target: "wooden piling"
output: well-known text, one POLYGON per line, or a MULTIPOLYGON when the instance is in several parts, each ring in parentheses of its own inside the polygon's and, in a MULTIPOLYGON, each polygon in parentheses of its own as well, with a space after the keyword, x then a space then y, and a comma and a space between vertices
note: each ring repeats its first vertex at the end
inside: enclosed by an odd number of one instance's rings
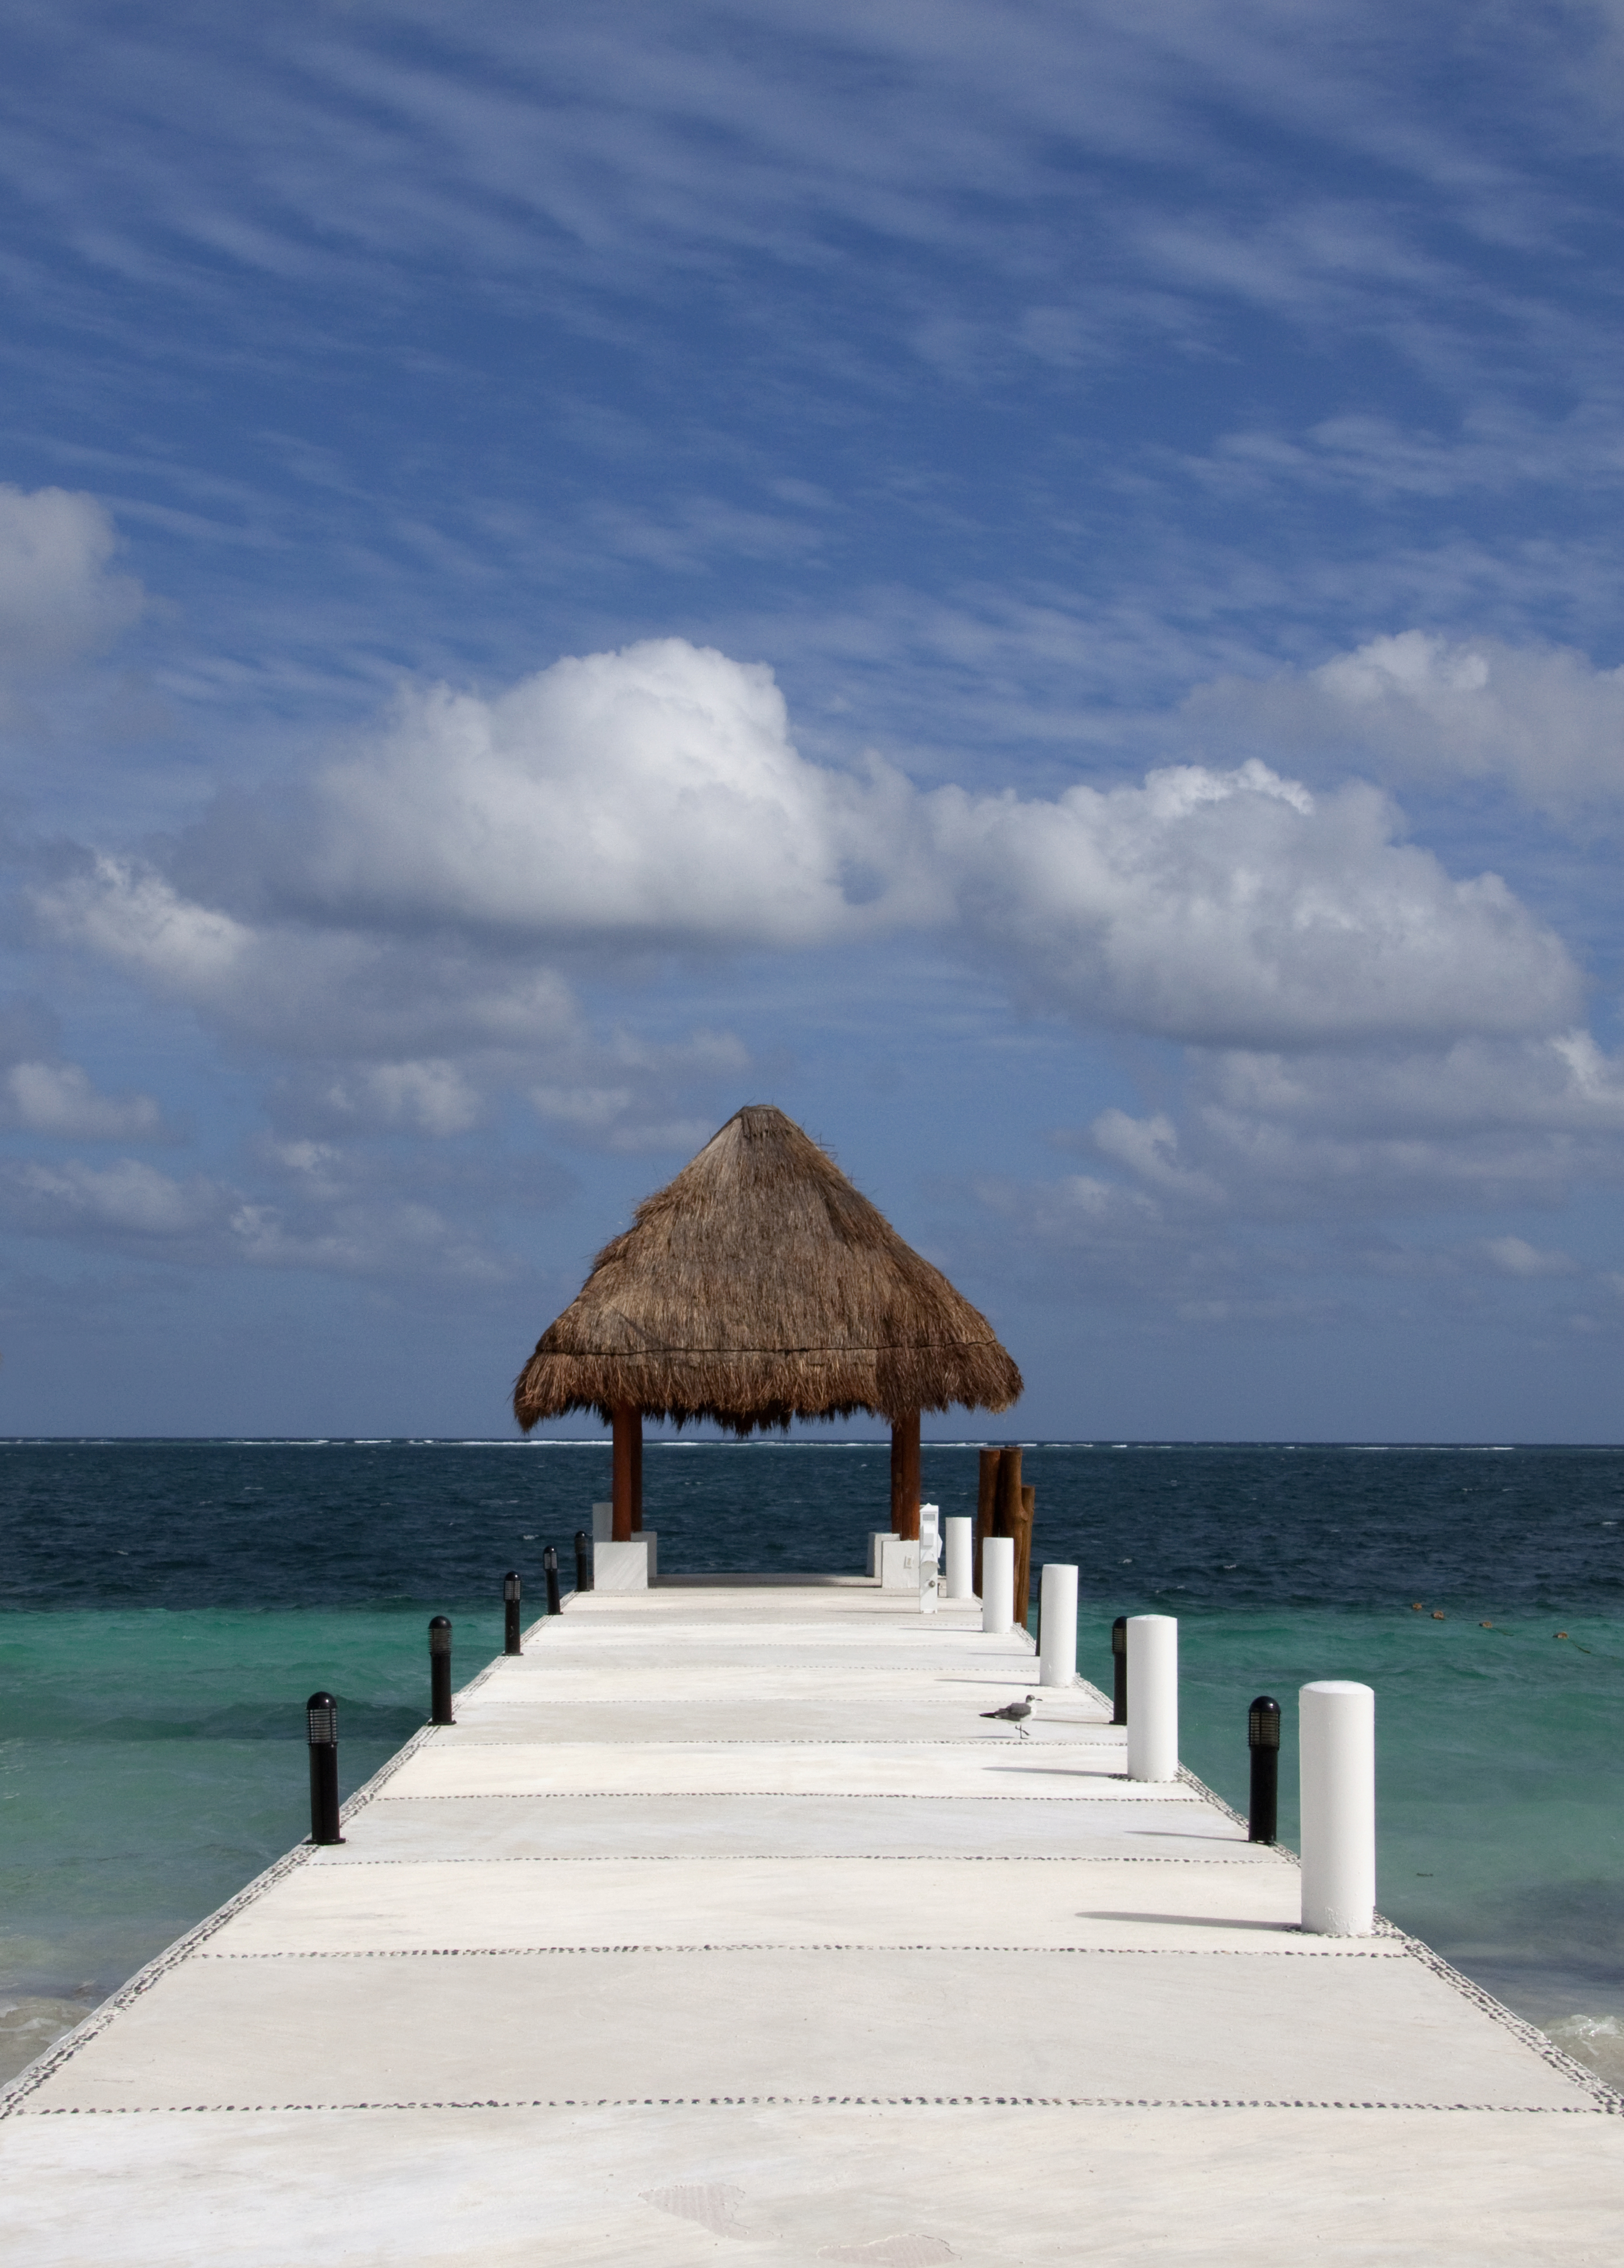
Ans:
POLYGON ((617 1403, 612 1406, 612 1539, 616 1542, 628 1542, 641 1524, 640 1484, 641 1413, 632 1403, 617 1403))
POLYGON ((1024 1487, 1021 1477, 1022 1449, 1018 1446, 1010 1446, 998 1452, 993 1533, 1012 1538, 1015 1543, 1015 1616, 1018 1627, 1024 1627, 1030 1587, 1031 1509, 1036 1491, 1024 1487))
POLYGON ((1020 1519, 1016 1536, 1015 1601, 1015 1621, 1018 1628, 1025 1628, 1030 1602, 1032 1537, 1035 1513, 1035 1485, 1023 1484, 1019 1491, 1020 1519))
POLYGON ((891 1532, 906 1540, 917 1540, 919 1533, 920 1481, 920 1412, 915 1409, 893 1422, 892 1432, 891 1481, 891 1532))
POLYGON ((976 1511, 973 1533, 973 1588, 978 1597, 981 1595, 981 1550, 984 1537, 997 1532, 995 1526, 997 1480, 1002 1453, 999 1448, 981 1448, 979 1454, 978 1488, 976 1511))
POLYGON ((998 1462, 995 1493, 993 1521, 989 1532, 995 1535, 1015 1537, 1018 1532, 1021 1507, 1020 1502, 1022 1452, 1019 1447, 1007 1447, 996 1453, 998 1462))

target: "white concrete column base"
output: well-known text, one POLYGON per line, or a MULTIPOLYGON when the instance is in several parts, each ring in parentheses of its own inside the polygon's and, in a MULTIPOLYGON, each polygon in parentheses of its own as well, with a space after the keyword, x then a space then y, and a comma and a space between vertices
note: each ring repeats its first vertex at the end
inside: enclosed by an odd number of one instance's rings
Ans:
POLYGON ((982 1631, 1004 1635, 1014 1628, 1014 1538, 988 1536, 982 1540, 982 1631))
POLYGON ((974 1596, 972 1576, 973 1565, 973 1521, 968 1516, 951 1516, 944 1521, 944 1564, 946 1595, 948 1599, 967 1601, 974 1596))
POLYGON ((1178 1622, 1174 1617, 1154 1614, 1128 1616, 1126 1625, 1128 1694, 1127 1753, 1128 1778, 1135 1781, 1166 1782, 1176 1779, 1179 1770, 1178 1622))
MULTIPOLYGON (((868 1540, 868 1557, 867 1573, 870 1578, 877 1580, 881 1576, 880 1555, 881 1547, 887 1539, 887 1531, 871 1531, 868 1540)), ((893 1535, 890 1540, 895 1540, 893 1535)))
POLYGON ((658 1534, 646 1529, 628 1542, 599 1541, 594 1543, 593 1560, 594 1588, 598 1593, 645 1591, 658 1574, 658 1534))
POLYGON ((1374 1691, 1367 1685, 1345 1680, 1306 1683, 1299 1691, 1302 1922, 1304 1932, 1334 1937, 1366 1937, 1374 1930, 1376 1890, 1374 1691))
POLYGON ((878 1540, 881 1588, 911 1591, 917 1594, 919 1585, 919 1545, 917 1540, 901 1538, 888 1534, 878 1540))
POLYGON ((1076 1566, 1047 1562, 1040 1572, 1040 1686, 1066 1687, 1076 1683, 1078 1571, 1076 1566))

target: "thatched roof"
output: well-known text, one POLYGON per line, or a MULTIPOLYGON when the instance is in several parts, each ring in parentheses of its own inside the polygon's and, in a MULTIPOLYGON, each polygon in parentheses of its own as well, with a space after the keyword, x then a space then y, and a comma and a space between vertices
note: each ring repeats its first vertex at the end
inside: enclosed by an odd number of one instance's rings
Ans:
POLYGON ((522 1428, 577 1410, 596 1410, 606 1423, 614 1403, 630 1403, 654 1418, 710 1418, 740 1434, 805 1418, 844 1418, 861 1409, 893 1420, 916 1409, 1007 1408, 1024 1390, 1020 1373, 984 1317, 901 1238, 800 1128, 775 1107, 757 1105, 740 1109, 666 1188, 643 1202, 629 1229, 603 1248, 578 1298, 547 1330, 515 1385, 514 1410, 522 1428))

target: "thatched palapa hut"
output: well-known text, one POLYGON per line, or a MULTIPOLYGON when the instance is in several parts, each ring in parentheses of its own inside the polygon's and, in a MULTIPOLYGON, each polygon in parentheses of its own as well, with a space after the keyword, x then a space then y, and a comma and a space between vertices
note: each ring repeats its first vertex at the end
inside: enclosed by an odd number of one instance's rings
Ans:
POLYGON ((628 1541, 641 1528, 642 1419, 710 1419, 742 1436, 800 1418, 845 1418, 864 1410, 892 1424, 892 1529, 901 1535, 918 1535, 920 1413, 953 1406, 1003 1410, 1023 1392, 1020 1373, 984 1317, 898 1234, 817 1144, 777 1108, 757 1104, 739 1110, 671 1183, 639 1205, 632 1226, 603 1248, 578 1297, 545 1332, 515 1384, 513 1408, 523 1430, 576 1410, 594 1410, 614 1429, 614 1537, 628 1541))

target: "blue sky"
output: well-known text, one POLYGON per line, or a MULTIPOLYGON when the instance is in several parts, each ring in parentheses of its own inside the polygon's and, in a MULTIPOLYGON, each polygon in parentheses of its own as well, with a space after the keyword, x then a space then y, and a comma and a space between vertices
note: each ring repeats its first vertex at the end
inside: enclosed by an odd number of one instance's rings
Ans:
POLYGON ((1029 1380, 1021 1428, 1055 1436, 1618 1440, 1624 1331, 1624 1108, 1618 866, 1624 793, 1620 211, 1624 21, 1616 5, 731 5, 298 4, 265 12, 55 2, 11 10, 0 150, 0 691, 6 914, 0 932, 0 1430, 503 1433, 511 1374, 606 1236, 744 1101, 779 1101, 994 1319, 1029 1380))

